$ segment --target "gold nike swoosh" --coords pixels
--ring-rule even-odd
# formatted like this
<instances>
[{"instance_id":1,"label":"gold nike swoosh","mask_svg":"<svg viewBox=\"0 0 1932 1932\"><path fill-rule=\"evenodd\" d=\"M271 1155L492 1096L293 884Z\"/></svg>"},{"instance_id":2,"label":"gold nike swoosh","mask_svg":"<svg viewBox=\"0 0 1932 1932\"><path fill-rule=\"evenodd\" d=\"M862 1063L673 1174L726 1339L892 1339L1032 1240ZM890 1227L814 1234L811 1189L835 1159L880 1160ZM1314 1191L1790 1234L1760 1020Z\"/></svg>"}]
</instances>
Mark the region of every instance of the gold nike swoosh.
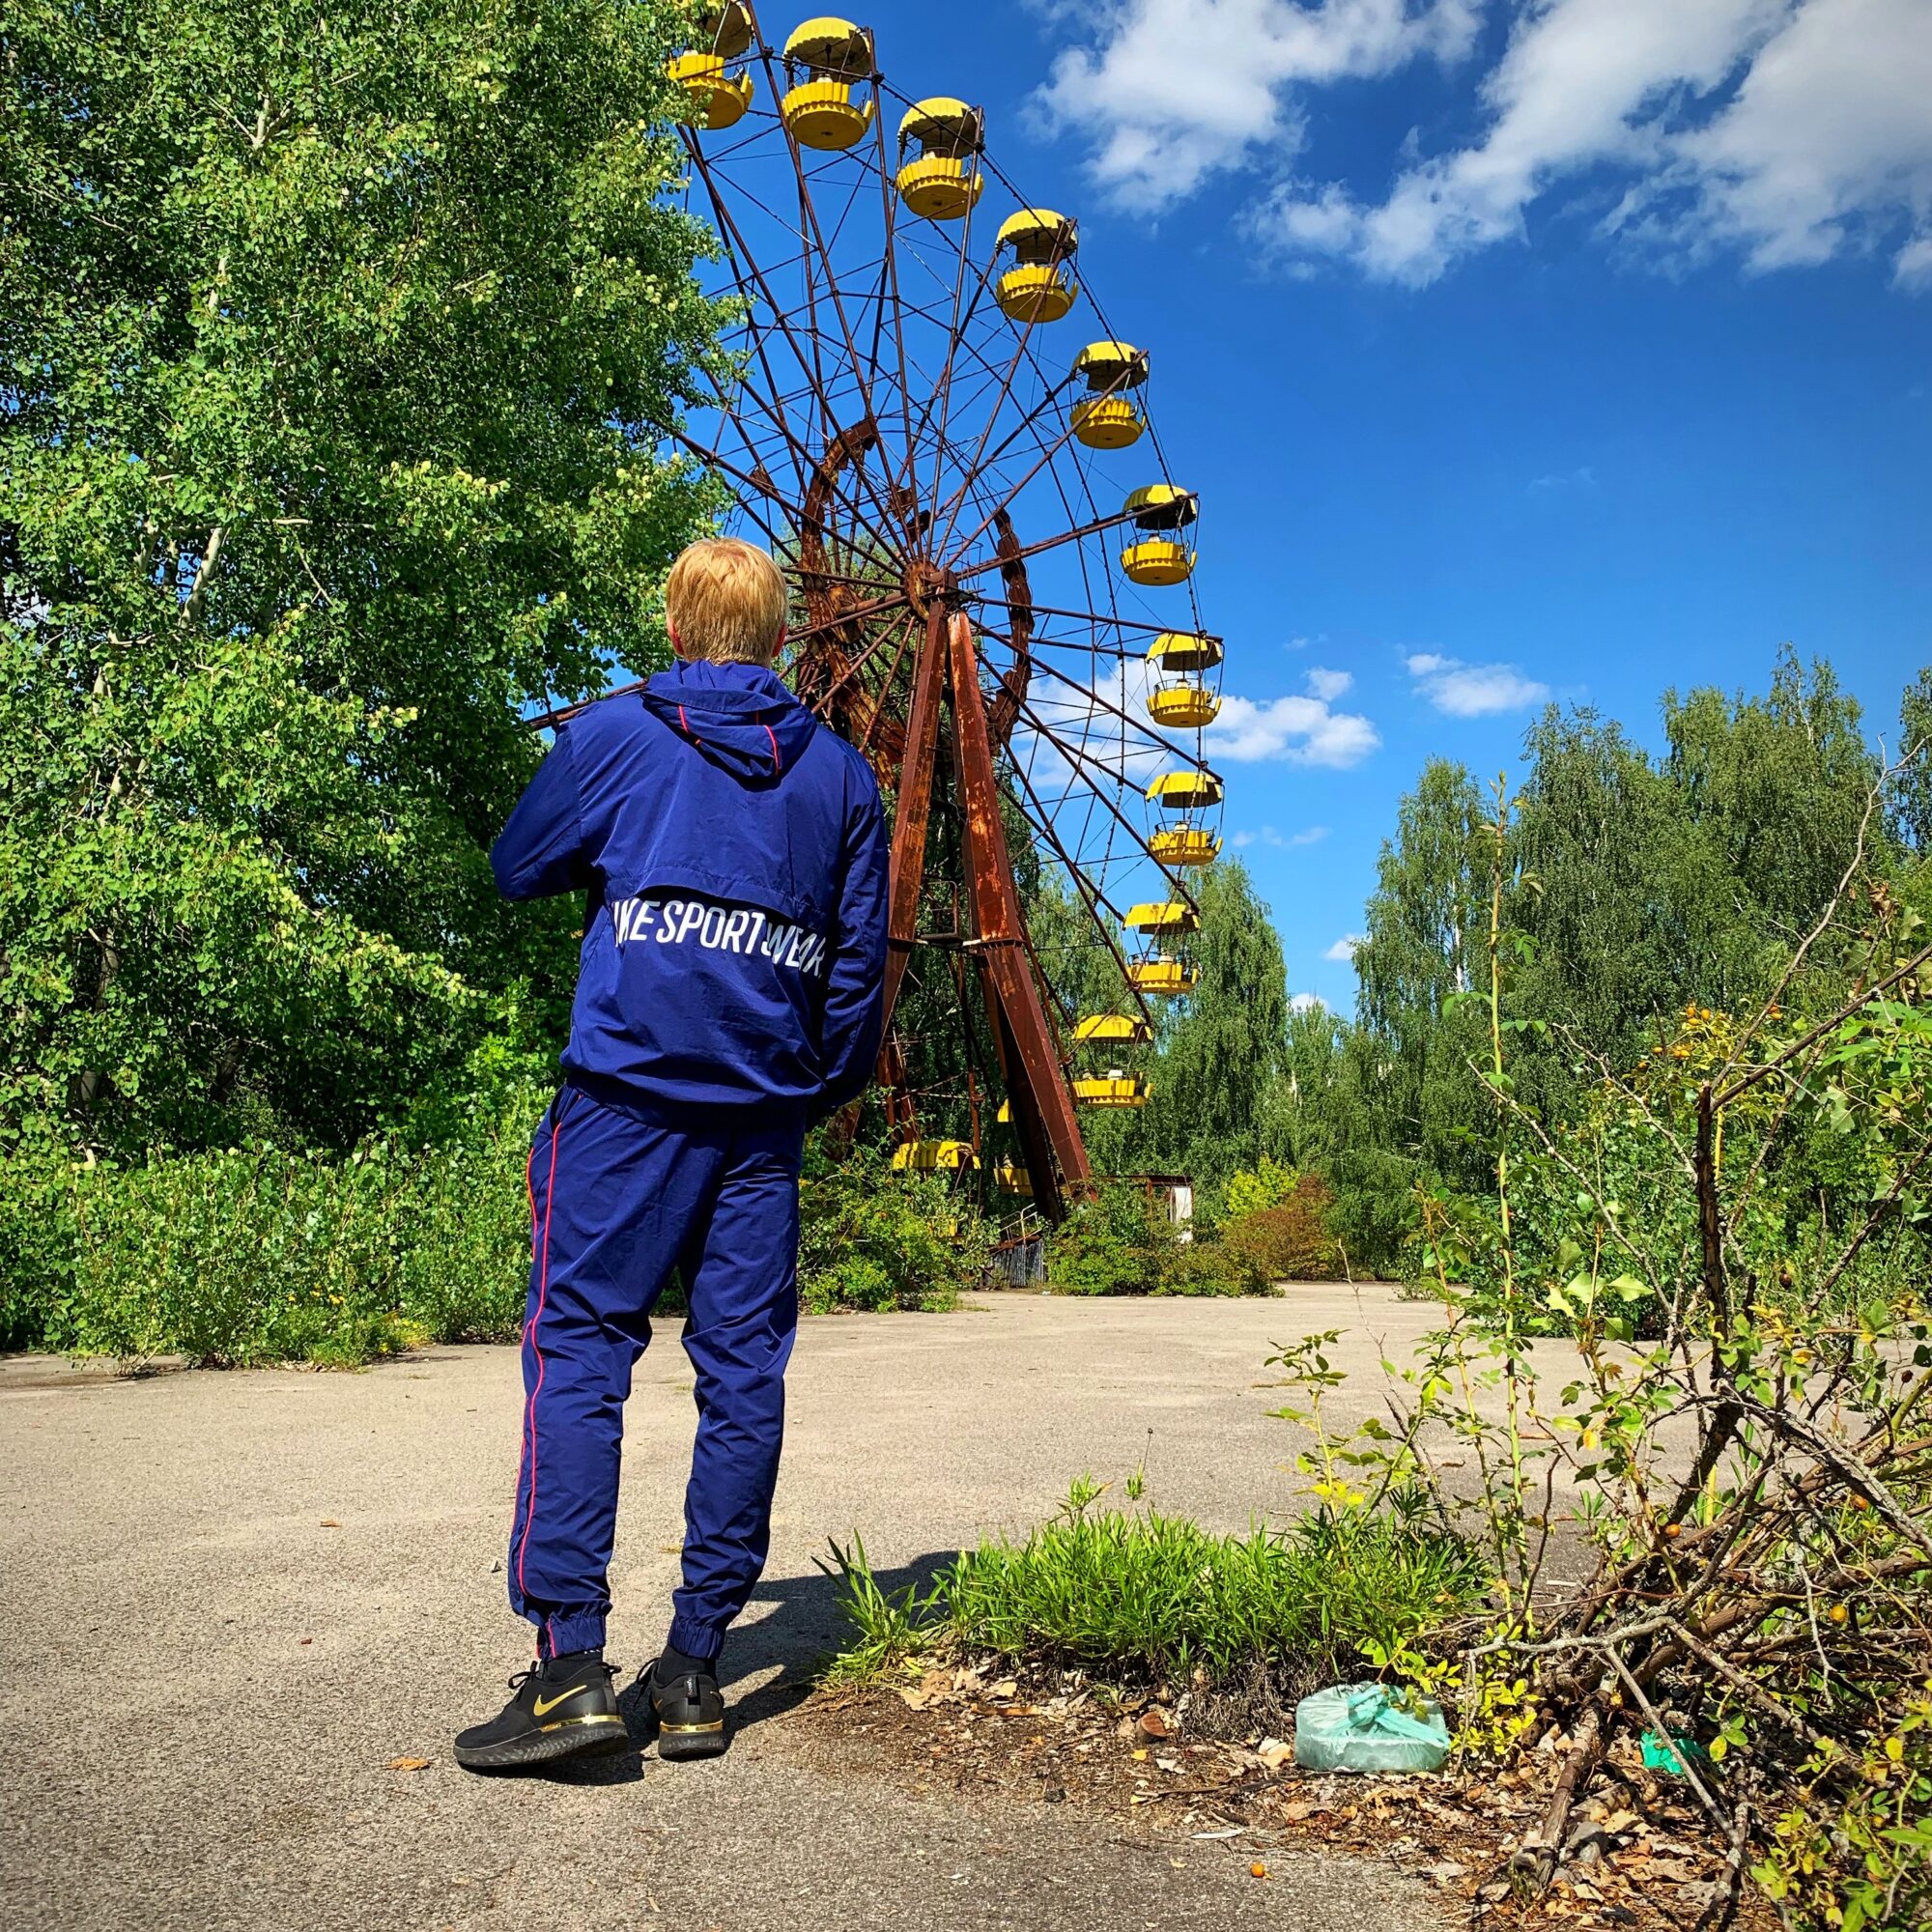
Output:
<instances>
[{"instance_id":1,"label":"gold nike swoosh","mask_svg":"<svg viewBox=\"0 0 1932 1932\"><path fill-rule=\"evenodd\" d=\"M590 1686L579 1685L547 1702L540 1698L533 1701L532 1710L534 1717L541 1719L563 1703L584 1692Z\"/></svg>"}]
</instances>

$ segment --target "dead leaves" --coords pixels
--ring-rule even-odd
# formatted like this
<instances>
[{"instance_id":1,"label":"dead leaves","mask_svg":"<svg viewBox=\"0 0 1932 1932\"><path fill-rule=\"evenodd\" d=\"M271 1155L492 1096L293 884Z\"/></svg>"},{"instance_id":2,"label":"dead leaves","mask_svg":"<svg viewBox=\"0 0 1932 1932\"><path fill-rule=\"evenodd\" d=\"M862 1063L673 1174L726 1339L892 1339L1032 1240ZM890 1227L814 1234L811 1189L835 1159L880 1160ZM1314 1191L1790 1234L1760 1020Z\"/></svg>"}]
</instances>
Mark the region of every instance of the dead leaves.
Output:
<instances>
[{"instance_id":1,"label":"dead leaves","mask_svg":"<svg viewBox=\"0 0 1932 1932\"><path fill-rule=\"evenodd\" d=\"M431 1767L435 1760L429 1758L402 1756L388 1760L384 1768L393 1771L412 1773L422 1771Z\"/></svg>"},{"instance_id":2,"label":"dead leaves","mask_svg":"<svg viewBox=\"0 0 1932 1932\"><path fill-rule=\"evenodd\" d=\"M1242 1742L1190 1736L1191 1698L1175 1692L1124 1694L1070 1676L1041 1684L982 1669L945 1667L897 1687L895 1698L842 1691L819 1702L824 1716L880 1731L915 1770L921 1791L935 1777L961 1789L993 1785L1050 1804L1076 1800L1139 1819L1155 1834L1223 1849L1243 1863L1271 1861L1273 1847L1296 1845L1379 1861L1435 1892L1466 1901L1487 1932L1631 1927L1668 1932L1693 1921L1719 1867L1687 1813L1674 1813L1667 1798L1626 1779L1576 1808L1573 1837L1549 1892L1534 1905L1517 1899L1501 1875L1510 1854L1542 1820L1557 1761L1548 1755L1491 1777L1314 1776L1293 1766L1292 1740L1264 1735Z\"/></svg>"}]
</instances>

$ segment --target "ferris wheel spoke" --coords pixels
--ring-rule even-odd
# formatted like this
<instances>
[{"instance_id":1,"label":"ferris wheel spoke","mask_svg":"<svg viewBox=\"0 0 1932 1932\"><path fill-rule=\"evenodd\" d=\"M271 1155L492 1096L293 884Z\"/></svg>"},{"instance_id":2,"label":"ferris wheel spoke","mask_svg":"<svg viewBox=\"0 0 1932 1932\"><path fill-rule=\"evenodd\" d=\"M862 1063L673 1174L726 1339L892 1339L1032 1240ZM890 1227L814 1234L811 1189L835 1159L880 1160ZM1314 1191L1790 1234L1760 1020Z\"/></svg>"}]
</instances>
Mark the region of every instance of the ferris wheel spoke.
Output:
<instances>
[{"instance_id":1,"label":"ferris wheel spoke","mask_svg":"<svg viewBox=\"0 0 1932 1932\"><path fill-rule=\"evenodd\" d=\"M952 280L950 325L947 329L947 354L922 413L916 438L909 438L904 455L905 471L896 479L909 488L917 484L917 440L923 439L936 407L939 412L938 440L943 444L958 349L991 274L992 263L990 259L974 280L973 301L962 310L967 280L975 203L967 208L957 245L957 262ZM929 499L937 500L938 457L935 453L935 471Z\"/></svg>"},{"instance_id":2,"label":"ferris wheel spoke","mask_svg":"<svg viewBox=\"0 0 1932 1932\"><path fill-rule=\"evenodd\" d=\"M1132 513L1123 511L1097 518L1088 523L1022 547L1018 552L1005 558L995 555L962 570L955 569L954 575L962 581L999 567L1004 562L1024 561L1132 521Z\"/></svg>"},{"instance_id":3,"label":"ferris wheel spoke","mask_svg":"<svg viewBox=\"0 0 1932 1932\"><path fill-rule=\"evenodd\" d=\"M1029 347L1037 323L1031 315L1020 327L1011 355L1001 378L999 391L990 410L986 411L979 440L963 473L969 478L980 473L987 445L1022 367L1030 361ZM966 493L964 483L943 509L934 515L946 517L944 532L933 548L935 554L944 555ZM1071 374L1048 388L1023 420L1015 435L1023 434L1027 423L1047 408L1073 378ZM965 550L994 519L989 515L959 549ZM1013 497L1045 462L1052 460L1050 453L1042 455L1040 462L1012 493ZM1057 270L1063 258L1057 245L1046 266ZM1055 452L1064 445L1072 429L1070 423L1053 446Z\"/></svg>"},{"instance_id":4,"label":"ferris wheel spoke","mask_svg":"<svg viewBox=\"0 0 1932 1932\"><path fill-rule=\"evenodd\" d=\"M1080 693L1083 700L1090 700L1136 733L1144 742L1143 751L1170 755L1184 761L1206 776L1218 777L1202 757L1188 752L1184 747L1100 695L1095 687L1073 677L1049 662L1040 659L1034 667L1049 677Z\"/></svg>"},{"instance_id":5,"label":"ferris wheel spoke","mask_svg":"<svg viewBox=\"0 0 1932 1932\"><path fill-rule=\"evenodd\" d=\"M949 563L952 563L976 543L1002 511L1009 511L1013 502L1027 486L1064 450L1073 435L1074 426L1070 413L1053 440L1042 446L1039 455L1021 478L948 556ZM954 500L953 516L947 526L949 538L958 514L957 505L965 498L963 490Z\"/></svg>"},{"instance_id":6,"label":"ferris wheel spoke","mask_svg":"<svg viewBox=\"0 0 1932 1932\"><path fill-rule=\"evenodd\" d=\"M1042 720L1030 701L1022 699L1018 708L1034 728L1067 763L1092 768L1118 785L1122 782L1116 774L1086 752L1084 747L1072 745ZM1127 836L1169 881L1183 902L1194 908L1195 902L1185 886L1155 859L1141 830L1124 816L1106 786L1089 779L1088 786Z\"/></svg>"},{"instance_id":7,"label":"ferris wheel spoke","mask_svg":"<svg viewBox=\"0 0 1932 1932\"><path fill-rule=\"evenodd\" d=\"M895 195L885 149L885 115L881 111L874 116L874 146L882 203L882 223L884 239L881 308L884 312L884 283L890 281L894 339L897 369L897 382L905 447L911 444L911 404L902 293L899 280L896 243L897 228L897 199Z\"/></svg>"},{"instance_id":8,"label":"ferris wheel spoke","mask_svg":"<svg viewBox=\"0 0 1932 1932\"><path fill-rule=\"evenodd\" d=\"M800 507L779 494L768 475L763 480L741 469L715 449L704 444L674 425L666 425L662 432L703 464L720 470L760 497L776 505L792 520L795 534L797 522L802 513ZM784 542L743 495L736 498L740 507L756 523L771 542Z\"/></svg>"},{"instance_id":9,"label":"ferris wheel spoke","mask_svg":"<svg viewBox=\"0 0 1932 1932\"><path fill-rule=\"evenodd\" d=\"M739 225L726 207L696 139L686 129L686 147L703 182L721 231L741 272L749 270L801 369L810 377L814 366L800 346L783 308L779 303ZM842 427L834 420L822 389L815 392L828 439L839 436ZM858 467L860 479L873 497L875 509L890 521L890 514L862 465ZM775 390L778 386L760 342L760 358Z\"/></svg>"},{"instance_id":10,"label":"ferris wheel spoke","mask_svg":"<svg viewBox=\"0 0 1932 1932\"><path fill-rule=\"evenodd\" d=\"M1066 849L1054 826L1052 815L1040 801L1027 775L1014 767L1014 773L1033 807L1021 804L1022 814L1053 850L1101 935L1142 1017L1151 1023L1152 1017L1144 994L1132 987L1127 963L1113 934L1114 923L1124 924L1123 916Z\"/></svg>"},{"instance_id":11,"label":"ferris wheel spoke","mask_svg":"<svg viewBox=\"0 0 1932 1932\"><path fill-rule=\"evenodd\" d=\"M1063 618L1117 628L1132 629L1159 634L1172 630L1174 625L1155 620L1127 617L1114 613L1049 606L1030 603L1029 607L1037 615ZM1008 601L992 591L977 590L966 593L970 601L997 606L1003 605ZM1189 633L1216 645L1225 642L1221 636L1203 631Z\"/></svg>"},{"instance_id":12,"label":"ferris wheel spoke","mask_svg":"<svg viewBox=\"0 0 1932 1932\"><path fill-rule=\"evenodd\" d=\"M837 272L818 216L803 158L803 151L789 124L784 126L784 138L797 184L802 230L822 270L824 285L847 356L847 365L858 387L865 419L877 421L867 363L861 357L839 290ZM784 98L769 46L761 46L760 56L774 99ZM807 280L816 339L817 280L808 266ZM876 506L888 519L895 517L890 501L879 501L873 489ZM847 204L846 214L859 193L857 179ZM868 482L862 465L861 479Z\"/></svg>"}]
</instances>

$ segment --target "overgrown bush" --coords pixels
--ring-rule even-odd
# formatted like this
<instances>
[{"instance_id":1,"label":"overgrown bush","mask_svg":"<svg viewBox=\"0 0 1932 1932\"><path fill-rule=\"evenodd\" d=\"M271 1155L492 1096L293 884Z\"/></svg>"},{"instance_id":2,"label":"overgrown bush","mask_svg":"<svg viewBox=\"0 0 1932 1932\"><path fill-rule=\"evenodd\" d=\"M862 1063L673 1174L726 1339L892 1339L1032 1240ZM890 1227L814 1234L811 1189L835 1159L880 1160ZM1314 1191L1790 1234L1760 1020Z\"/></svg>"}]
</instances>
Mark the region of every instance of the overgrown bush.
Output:
<instances>
[{"instance_id":1,"label":"overgrown bush","mask_svg":"<svg viewBox=\"0 0 1932 1932\"><path fill-rule=\"evenodd\" d=\"M1172 1226L1153 1211L1143 1191L1129 1182L1105 1183L1092 1200L1077 1203L1047 1239L1047 1285L1053 1293L1086 1295L1150 1294L1158 1291L1178 1243Z\"/></svg>"},{"instance_id":2,"label":"overgrown bush","mask_svg":"<svg viewBox=\"0 0 1932 1932\"><path fill-rule=\"evenodd\" d=\"M816 1141L810 1149L801 1188L800 1294L802 1307L816 1314L839 1310L937 1310L952 1307L961 1287L977 1284L985 1271L993 1236L991 1227L946 1175L895 1172L883 1152L860 1147L834 1160Z\"/></svg>"},{"instance_id":3,"label":"overgrown bush","mask_svg":"<svg viewBox=\"0 0 1932 1932\"><path fill-rule=\"evenodd\" d=\"M376 1148L340 1162L254 1148L176 1158L128 1169L99 1168L75 1177L75 1266L71 1293L50 1340L69 1350L137 1360L169 1352L207 1364L237 1365L293 1359L353 1361L388 1351L427 1334L403 1309L404 1178L385 1151Z\"/></svg>"},{"instance_id":4,"label":"overgrown bush","mask_svg":"<svg viewBox=\"0 0 1932 1932\"><path fill-rule=\"evenodd\" d=\"M1922 921L1854 866L1823 919L1791 950L1766 996L1740 1017L1691 1005L1635 1066L1575 1048L1594 1083L1577 1119L1553 1125L1518 1093L1508 1061L1514 937L1502 924L1501 865L1510 807L1499 785L1487 952L1487 1117L1471 1141L1491 1164L1488 1193L1418 1190L1427 1266L1446 1318L1386 1392L1390 1415L1338 1435L1322 1422L1321 1396L1337 1379L1314 1336L1277 1357L1304 1397L1318 1492L1374 1499L1391 1484L1426 1483L1446 1519L1483 1548L1497 1594L1480 1633L1457 1632L1399 1667L1459 1707L1464 1747L1508 1756L1538 1744L1555 1770L1546 1814L1510 1860L1514 1889L1543 1890L1570 1852L1573 1808L1592 1793L1634 1788L1644 1740L1688 1739L1678 1769L1733 1882L1705 1922L1729 1922L1747 1871L1794 1927L1918 1932L1932 1914L1932 1455L1925 1174L1932 1169L1932 952ZM1591 1559L1582 1586L1554 1584L1549 1557L1574 1538ZM1572 1337L1558 1377L1523 1342L1553 1326ZM1806 963L1834 952L1858 967L1831 999ZM1477 1481L1445 1482L1440 1470L1474 1465Z\"/></svg>"},{"instance_id":5,"label":"overgrown bush","mask_svg":"<svg viewBox=\"0 0 1932 1932\"><path fill-rule=\"evenodd\" d=\"M528 1229L523 1179L525 1136L506 1126L475 1139L412 1155L391 1144L372 1143L345 1161L258 1147L77 1172L70 1179L72 1236L70 1266L33 1339L71 1352L108 1354L129 1361L175 1353L206 1365L235 1366L305 1359L337 1365L358 1362L420 1342L512 1339L521 1325L528 1266Z\"/></svg>"},{"instance_id":6,"label":"overgrown bush","mask_svg":"<svg viewBox=\"0 0 1932 1932\"><path fill-rule=\"evenodd\" d=\"M1245 1253L1230 1248L1208 1228L1186 1241L1143 1187L1129 1180L1104 1183L1094 1198L1075 1205L1064 1222L1050 1233L1047 1244L1047 1287L1054 1293L1090 1295L1162 1294L1221 1295L1267 1293L1268 1281Z\"/></svg>"},{"instance_id":7,"label":"overgrown bush","mask_svg":"<svg viewBox=\"0 0 1932 1932\"><path fill-rule=\"evenodd\" d=\"M1328 1218L1334 1198L1320 1177L1307 1175L1295 1178L1284 1200L1228 1220L1220 1232L1221 1247L1249 1265L1265 1282L1334 1280L1345 1270L1341 1249L1329 1231ZM1230 1208L1236 1192L1231 1182Z\"/></svg>"}]
</instances>

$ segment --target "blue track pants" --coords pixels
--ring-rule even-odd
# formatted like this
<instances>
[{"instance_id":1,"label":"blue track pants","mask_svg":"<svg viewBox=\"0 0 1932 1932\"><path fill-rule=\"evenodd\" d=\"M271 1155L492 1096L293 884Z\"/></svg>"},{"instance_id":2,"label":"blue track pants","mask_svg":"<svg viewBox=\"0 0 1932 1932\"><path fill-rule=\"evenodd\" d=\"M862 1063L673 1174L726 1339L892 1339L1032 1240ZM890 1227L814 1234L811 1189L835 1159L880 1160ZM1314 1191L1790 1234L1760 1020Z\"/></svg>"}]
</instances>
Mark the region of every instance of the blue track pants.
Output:
<instances>
[{"instance_id":1,"label":"blue track pants","mask_svg":"<svg viewBox=\"0 0 1932 1932\"><path fill-rule=\"evenodd\" d=\"M651 1338L650 1313L673 1269L681 1271L690 1306L683 1343L695 1370L698 1422L687 1495L682 1586L675 1594L669 1643L691 1657L713 1657L763 1571L783 1429L783 1378L797 1324L798 1182L802 1133L799 1122L719 1109L668 1117L610 1103L572 1084L564 1088L538 1129L528 1168L534 1255L523 1342L525 1398L522 1455L508 1567L511 1606L536 1626L542 1657L603 1645L618 1491L623 1411L635 1364Z\"/></svg>"}]
</instances>

